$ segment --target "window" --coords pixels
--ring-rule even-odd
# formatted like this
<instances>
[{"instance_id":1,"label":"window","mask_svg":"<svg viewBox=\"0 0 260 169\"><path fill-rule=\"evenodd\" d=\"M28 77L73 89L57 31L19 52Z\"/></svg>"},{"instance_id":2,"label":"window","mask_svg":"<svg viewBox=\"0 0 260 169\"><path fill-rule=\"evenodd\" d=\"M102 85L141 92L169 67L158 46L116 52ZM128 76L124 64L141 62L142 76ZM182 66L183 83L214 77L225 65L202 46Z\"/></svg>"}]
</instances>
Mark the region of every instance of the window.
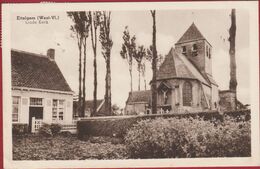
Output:
<instances>
[{"instance_id":1,"label":"window","mask_svg":"<svg viewBox=\"0 0 260 169\"><path fill-rule=\"evenodd\" d=\"M192 52L193 56L197 56L198 54L197 49L198 51L198 48L196 44L193 44L192 48Z\"/></svg>"},{"instance_id":2,"label":"window","mask_svg":"<svg viewBox=\"0 0 260 169\"><path fill-rule=\"evenodd\" d=\"M192 104L192 84L189 82L184 82L183 89L183 93L182 91L183 95L183 106L191 106Z\"/></svg>"},{"instance_id":3,"label":"window","mask_svg":"<svg viewBox=\"0 0 260 169\"><path fill-rule=\"evenodd\" d=\"M162 95L163 99L162 97L163 101L163 103L165 106L168 102L168 99L167 90L166 91L162 91Z\"/></svg>"},{"instance_id":4,"label":"window","mask_svg":"<svg viewBox=\"0 0 260 169\"><path fill-rule=\"evenodd\" d=\"M182 54L186 55L187 50L186 52L186 46L183 46L182 49Z\"/></svg>"},{"instance_id":5,"label":"window","mask_svg":"<svg viewBox=\"0 0 260 169\"><path fill-rule=\"evenodd\" d=\"M207 45L206 48L206 56L209 57L209 49Z\"/></svg>"},{"instance_id":6,"label":"window","mask_svg":"<svg viewBox=\"0 0 260 169\"><path fill-rule=\"evenodd\" d=\"M209 58L211 58L211 48L209 48Z\"/></svg>"},{"instance_id":7,"label":"window","mask_svg":"<svg viewBox=\"0 0 260 169\"><path fill-rule=\"evenodd\" d=\"M36 107L44 105L42 103L42 98L30 98L30 106L35 106Z\"/></svg>"},{"instance_id":8,"label":"window","mask_svg":"<svg viewBox=\"0 0 260 169\"><path fill-rule=\"evenodd\" d=\"M193 53L195 50L196 52L198 48L196 44L193 44L192 49Z\"/></svg>"},{"instance_id":9,"label":"window","mask_svg":"<svg viewBox=\"0 0 260 169\"><path fill-rule=\"evenodd\" d=\"M18 122L19 121L19 117L20 105L20 97L14 96L12 98L12 121L14 122Z\"/></svg>"},{"instance_id":10,"label":"window","mask_svg":"<svg viewBox=\"0 0 260 169\"><path fill-rule=\"evenodd\" d=\"M59 100L55 99L53 100L52 113L52 120L55 121L62 121L64 117L65 103L65 101L63 100Z\"/></svg>"}]
</instances>

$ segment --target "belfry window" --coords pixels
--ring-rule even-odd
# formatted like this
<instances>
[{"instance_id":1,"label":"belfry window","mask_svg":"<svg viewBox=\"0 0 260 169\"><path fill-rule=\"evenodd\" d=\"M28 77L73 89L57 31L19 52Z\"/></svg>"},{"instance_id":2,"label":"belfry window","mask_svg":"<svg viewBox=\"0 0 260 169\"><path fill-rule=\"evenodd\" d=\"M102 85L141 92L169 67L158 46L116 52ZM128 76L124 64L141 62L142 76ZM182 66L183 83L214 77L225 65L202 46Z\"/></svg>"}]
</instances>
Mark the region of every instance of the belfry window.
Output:
<instances>
[{"instance_id":1,"label":"belfry window","mask_svg":"<svg viewBox=\"0 0 260 169\"><path fill-rule=\"evenodd\" d=\"M187 53L186 46L182 46L182 54L186 55Z\"/></svg>"},{"instance_id":2,"label":"belfry window","mask_svg":"<svg viewBox=\"0 0 260 169\"><path fill-rule=\"evenodd\" d=\"M209 48L209 58L211 58L211 48Z\"/></svg>"},{"instance_id":3,"label":"belfry window","mask_svg":"<svg viewBox=\"0 0 260 169\"><path fill-rule=\"evenodd\" d=\"M207 45L206 48L206 56L209 57L209 49Z\"/></svg>"},{"instance_id":4,"label":"belfry window","mask_svg":"<svg viewBox=\"0 0 260 169\"><path fill-rule=\"evenodd\" d=\"M193 56L197 56L198 54L198 50L197 52L198 48L196 44L193 44L192 47L192 52Z\"/></svg>"},{"instance_id":5,"label":"belfry window","mask_svg":"<svg viewBox=\"0 0 260 169\"><path fill-rule=\"evenodd\" d=\"M192 84L189 82L184 82L183 89L182 88L183 92L182 90L183 98L183 106L191 106L192 104Z\"/></svg>"}]
</instances>

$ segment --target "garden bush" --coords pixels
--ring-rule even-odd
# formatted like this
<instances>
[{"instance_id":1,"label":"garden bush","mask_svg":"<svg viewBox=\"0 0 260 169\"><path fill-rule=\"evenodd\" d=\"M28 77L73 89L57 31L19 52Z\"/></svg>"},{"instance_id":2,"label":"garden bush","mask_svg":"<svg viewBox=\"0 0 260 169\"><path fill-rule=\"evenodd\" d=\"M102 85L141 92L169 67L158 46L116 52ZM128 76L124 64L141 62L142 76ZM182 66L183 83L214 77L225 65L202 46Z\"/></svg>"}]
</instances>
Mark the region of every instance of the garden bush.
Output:
<instances>
[{"instance_id":1,"label":"garden bush","mask_svg":"<svg viewBox=\"0 0 260 169\"><path fill-rule=\"evenodd\" d=\"M62 127L60 124L56 124L52 123L53 124L42 123L44 124L40 127L39 131L39 135L40 135L48 137L57 135L61 131Z\"/></svg>"},{"instance_id":2,"label":"garden bush","mask_svg":"<svg viewBox=\"0 0 260 169\"><path fill-rule=\"evenodd\" d=\"M50 126L51 131L53 135L57 135L59 132L60 134L60 132L62 128L63 127L59 124L54 124L53 122Z\"/></svg>"},{"instance_id":3,"label":"garden bush","mask_svg":"<svg viewBox=\"0 0 260 169\"><path fill-rule=\"evenodd\" d=\"M226 118L223 122L217 121L214 122L210 121L205 121L201 119L187 118L177 119L173 118L164 119L161 118L153 120L143 120L134 125L127 133L125 137L125 144L132 158L169 158L214 157L239 157L250 156L251 152L250 139L250 121L242 121L238 122L232 118Z\"/></svg>"},{"instance_id":4,"label":"garden bush","mask_svg":"<svg viewBox=\"0 0 260 169\"><path fill-rule=\"evenodd\" d=\"M19 135L28 133L28 124L13 124L12 127L12 131L13 135Z\"/></svg>"},{"instance_id":5,"label":"garden bush","mask_svg":"<svg viewBox=\"0 0 260 169\"><path fill-rule=\"evenodd\" d=\"M38 134L42 136L48 137L53 136L51 128L51 125L47 124L48 123L43 123L41 127L39 129Z\"/></svg>"}]
</instances>

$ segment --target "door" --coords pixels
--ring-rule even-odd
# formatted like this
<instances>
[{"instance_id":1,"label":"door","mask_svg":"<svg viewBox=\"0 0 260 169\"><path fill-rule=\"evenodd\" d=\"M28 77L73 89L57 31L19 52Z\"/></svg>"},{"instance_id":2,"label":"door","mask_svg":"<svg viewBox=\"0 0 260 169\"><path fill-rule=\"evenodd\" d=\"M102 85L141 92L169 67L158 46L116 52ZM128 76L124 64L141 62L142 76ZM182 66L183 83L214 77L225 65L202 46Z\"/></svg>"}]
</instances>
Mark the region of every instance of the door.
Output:
<instances>
[{"instance_id":1,"label":"door","mask_svg":"<svg viewBox=\"0 0 260 169\"><path fill-rule=\"evenodd\" d=\"M35 119L43 119L43 107L29 107L29 131L31 131L32 127L32 118L35 117Z\"/></svg>"}]
</instances>

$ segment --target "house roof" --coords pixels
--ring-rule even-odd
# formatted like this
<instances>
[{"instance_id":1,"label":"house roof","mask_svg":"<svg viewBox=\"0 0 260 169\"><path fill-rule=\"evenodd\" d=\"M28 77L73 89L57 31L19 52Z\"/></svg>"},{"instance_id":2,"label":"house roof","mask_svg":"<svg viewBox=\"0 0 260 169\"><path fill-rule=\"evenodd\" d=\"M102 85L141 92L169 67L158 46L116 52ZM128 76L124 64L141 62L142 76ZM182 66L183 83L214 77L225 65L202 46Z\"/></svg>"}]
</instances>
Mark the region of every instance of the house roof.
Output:
<instances>
[{"instance_id":1,"label":"house roof","mask_svg":"<svg viewBox=\"0 0 260 169\"><path fill-rule=\"evenodd\" d=\"M183 35L177 42L177 44L180 43L189 42L187 41L192 41L196 40L205 39L204 37L198 29L194 23L192 23L192 24Z\"/></svg>"},{"instance_id":2,"label":"house roof","mask_svg":"<svg viewBox=\"0 0 260 169\"><path fill-rule=\"evenodd\" d=\"M85 105L86 103L85 109L87 110L90 109L88 110L93 110L94 100L86 100ZM101 99L99 100L97 100L97 107L98 109L100 105L104 103L102 102L105 100Z\"/></svg>"},{"instance_id":3,"label":"house roof","mask_svg":"<svg viewBox=\"0 0 260 169\"><path fill-rule=\"evenodd\" d=\"M189 59L188 59L183 55L178 55L175 50L172 47L168 55L166 56L164 61L160 67L158 72L157 79L158 80L160 80L172 78L183 78L188 79L186 78L193 79L197 79L206 84L209 84L207 80L197 68L191 63Z\"/></svg>"},{"instance_id":4,"label":"house roof","mask_svg":"<svg viewBox=\"0 0 260 169\"><path fill-rule=\"evenodd\" d=\"M105 111L104 106L105 108L104 103L104 99L98 99L97 102L97 113L96 115L102 114L106 113L103 111ZM85 110L88 111L93 112L93 108L94 102L93 100L86 100L85 103ZM78 109L77 111L78 107L78 101L73 101L73 110L74 114L77 113Z\"/></svg>"},{"instance_id":5,"label":"house roof","mask_svg":"<svg viewBox=\"0 0 260 169\"><path fill-rule=\"evenodd\" d=\"M24 87L41 89L50 90L63 91L70 92L72 91L65 79L58 66L55 61L51 61L47 56L21 51L15 50L11 50L11 62L12 82L12 86L15 87Z\"/></svg>"},{"instance_id":6,"label":"house roof","mask_svg":"<svg viewBox=\"0 0 260 169\"><path fill-rule=\"evenodd\" d=\"M150 101L151 95L151 91L149 90L145 90L143 91L137 91L129 92L129 97L128 97L127 101L128 105L130 103L141 103L139 102L149 103Z\"/></svg>"}]
</instances>

